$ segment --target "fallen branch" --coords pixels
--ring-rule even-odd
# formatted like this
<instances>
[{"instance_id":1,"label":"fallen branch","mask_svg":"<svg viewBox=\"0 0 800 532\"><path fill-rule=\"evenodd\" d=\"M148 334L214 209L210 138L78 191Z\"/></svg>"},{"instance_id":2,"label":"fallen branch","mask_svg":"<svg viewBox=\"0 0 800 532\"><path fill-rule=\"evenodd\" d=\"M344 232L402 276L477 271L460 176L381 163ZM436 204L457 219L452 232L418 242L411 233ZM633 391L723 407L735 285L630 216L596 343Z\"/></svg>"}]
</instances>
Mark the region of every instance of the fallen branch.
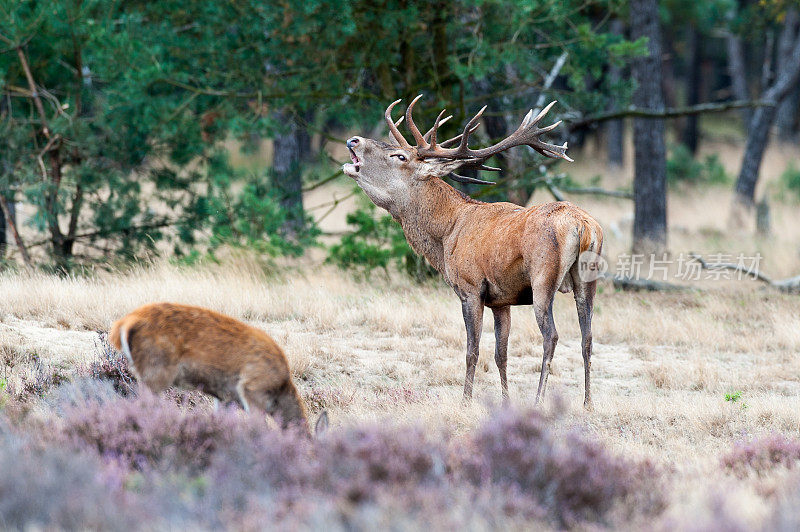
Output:
<instances>
[{"instance_id":1,"label":"fallen branch","mask_svg":"<svg viewBox=\"0 0 800 532\"><path fill-rule=\"evenodd\" d=\"M714 103L706 103L690 106L657 110L643 109L632 106L620 110L589 116L569 123L569 129L573 131L600 122L629 117L658 118L672 118L709 113L722 112L735 109L770 106L775 107L777 103L770 100L737 100L732 102ZM565 117L565 121L570 120Z\"/></svg>"},{"instance_id":2,"label":"fallen branch","mask_svg":"<svg viewBox=\"0 0 800 532\"><path fill-rule=\"evenodd\" d=\"M761 272L756 268L746 268L740 264L719 262L715 263L709 263L696 253L691 253L690 256L698 262L704 270L731 270L752 276L753 280L758 280L781 291L788 293L800 293L800 275L795 277L779 280L774 280L769 276Z\"/></svg>"},{"instance_id":3,"label":"fallen branch","mask_svg":"<svg viewBox=\"0 0 800 532\"><path fill-rule=\"evenodd\" d=\"M612 281L615 288L627 291L682 291L689 290L690 287L659 281L632 278L603 273L600 278Z\"/></svg>"}]
</instances>

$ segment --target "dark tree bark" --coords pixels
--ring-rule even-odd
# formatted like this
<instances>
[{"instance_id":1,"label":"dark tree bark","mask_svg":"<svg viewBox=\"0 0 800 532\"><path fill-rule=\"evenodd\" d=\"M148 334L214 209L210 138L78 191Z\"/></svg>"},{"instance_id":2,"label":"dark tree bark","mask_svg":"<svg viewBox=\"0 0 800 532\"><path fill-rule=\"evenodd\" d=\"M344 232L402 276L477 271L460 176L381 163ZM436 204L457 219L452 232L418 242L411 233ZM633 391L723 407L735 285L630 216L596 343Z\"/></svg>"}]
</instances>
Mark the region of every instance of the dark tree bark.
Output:
<instances>
[{"instance_id":1,"label":"dark tree bark","mask_svg":"<svg viewBox=\"0 0 800 532\"><path fill-rule=\"evenodd\" d=\"M701 72L702 58L702 36L696 28L692 27L689 31L687 42L689 52L687 77L686 84L686 105L691 106L700 103ZM698 127L699 119L698 115L690 115L686 117L682 137L682 141L687 147L693 155L696 154L699 143L699 131Z\"/></svg>"},{"instance_id":2,"label":"dark tree bark","mask_svg":"<svg viewBox=\"0 0 800 532\"><path fill-rule=\"evenodd\" d=\"M728 60L728 72L731 79L731 90L735 99L740 101L748 99L749 95L747 88L747 78L744 48L742 41L740 37L731 33L726 38L726 44ZM745 129L748 127L752 114L751 108L742 108L740 112Z\"/></svg>"},{"instance_id":3,"label":"dark tree bark","mask_svg":"<svg viewBox=\"0 0 800 532\"><path fill-rule=\"evenodd\" d=\"M282 206L288 211L287 223L285 229L289 235L297 233L303 224L303 210L301 160L301 134L296 122L288 112L283 111L278 114L278 122L286 125L284 130L275 136L273 140L273 183L279 191Z\"/></svg>"},{"instance_id":4,"label":"dark tree bark","mask_svg":"<svg viewBox=\"0 0 800 532\"><path fill-rule=\"evenodd\" d=\"M665 251L667 234L666 203L666 161L663 119L645 118L634 118L634 147L635 155L633 249L634 253L661 253ZM632 0L630 6L631 38L635 40L641 37L647 37L649 54L632 62L632 71L637 87L633 95L633 102L637 107L652 110L661 110L665 107L662 91L661 36L657 0Z\"/></svg>"},{"instance_id":5,"label":"dark tree bark","mask_svg":"<svg viewBox=\"0 0 800 532\"><path fill-rule=\"evenodd\" d=\"M776 122L779 140L790 143L795 137L797 131L796 127L797 123L798 105L800 101L800 87L794 86L784 98L777 109ZM797 10L789 10L786 15L784 22L785 26L778 43L778 58L779 64L784 64L791 60L792 46L800 27L800 16Z\"/></svg>"},{"instance_id":6,"label":"dark tree bark","mask_svg":"<svg viewBox=\"0 0 800 532\"><path fill-rule=\"evenodd\" d=\"M605 129L607 156L608 163L611 168L618 169L623 165L624 157L624 120L612 120L607 123ZM622 66L610 65L608 73L609 81L611 85L618 83L622 77ZM623 35L623 22L619 19L615 19L611 24L610 29L613 34L619 35ZM609 111L615 110L619 104L613 96L609 104Z\"/></svg>"},{"instance_id":7,"label":"dark tree bark","mask_svg":"<svg viewBox=\"0 0 800 532\"><path fill-rule=\"evenodd\" d=\"M778 108L776 122L778 137L782 142L792 143L797 141L798 137L798 112L800 109L800 86L792 90L782 102Z\"/></svg>"},{"instance_id":8,"label":"dark tree bark","mask_svg":"<svg viewBox=\"0 0 800 532\"><path fill-rule=\"evenodd\" d=\"M777 107L770 106L756 108L751 120L741 168L735 187L735 197L730 222L732 227L742 227L747 214L753 211L755 204L755 191L759 174L760 165L769 140L769 133L777 114ZM786 32L790 33L793 39L790 53L779 59L773 82L762 94L762 99L779 103L784 99L795 86L800 78L800 36L797 31L797 13L793 9L795 23L791 25L787 24L783 27L781 39L786 38Z\"/></svg>"},{"instance_id":9,"label":"dark tree bark","mask_svg":"<svg viewBox=\"0 0 800 532\"><path fill-rule=\"evenodd\" d=\"M306 110L301 114L302 118L302 123L298 129L298 136L299 154L301 162L308 162L313 160L316 155L315 151L312 147L312 133L309 128L314 118L313 110Z\"/></svg>"},{"instance_id":10,"label":"dark tree bark","mask_svg":"<svg viewBox=\"0 0 800 532\"><path fill-rule=\"evenodd\" d=\"M17 229L16 220L16 216L13 198L9 202L4 195L0 195L0 210L5 221L6 226L10 229L14 239L17 245L24 264L29 271L33 271L33 266L25 245Z\"/></svg>"},{"instance_id":11,"label":"dark tree bark","mask_svg":"<svg viewBox=\"0 0 800 532\"><path fill-rule=\"evenodd\" d=\"M5 218L5 216L0 216L0 259L5 257L8 245L7 232L8 230ZM1 195L4 192L0 192ZM10 204L10 206L14 204Z\"/></svg>"}]
</instances>

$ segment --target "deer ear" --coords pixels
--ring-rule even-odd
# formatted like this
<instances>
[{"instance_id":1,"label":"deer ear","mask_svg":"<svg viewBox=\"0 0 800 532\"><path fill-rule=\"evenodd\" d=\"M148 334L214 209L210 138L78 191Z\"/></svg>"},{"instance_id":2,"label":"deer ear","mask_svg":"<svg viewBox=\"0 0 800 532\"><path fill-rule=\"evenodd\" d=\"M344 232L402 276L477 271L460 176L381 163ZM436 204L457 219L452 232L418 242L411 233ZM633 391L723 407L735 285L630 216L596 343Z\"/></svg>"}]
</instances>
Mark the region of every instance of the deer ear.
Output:
<instances>
[{"instance_id":1,"label":"deer ear","mask_svg":"<svg viewBox=\"0 0 800 532\"><path fill-rule=\"evenodd\" d=\"M316 422L314 431L316 438L322 435L329 429L329 418L326 410L321 413Z\"/></svg>"},{"instance_id":2,"label":"deer ear","mask_svg":"<svg viewBox=\"0 0 800 532\"><path fill-rule=\"evenodd\" d=\"M459 169L467 163L463 160L445 159L424 159L421 164L421 173L427 177L444 177Z\"/></svg>"}]
</instances>

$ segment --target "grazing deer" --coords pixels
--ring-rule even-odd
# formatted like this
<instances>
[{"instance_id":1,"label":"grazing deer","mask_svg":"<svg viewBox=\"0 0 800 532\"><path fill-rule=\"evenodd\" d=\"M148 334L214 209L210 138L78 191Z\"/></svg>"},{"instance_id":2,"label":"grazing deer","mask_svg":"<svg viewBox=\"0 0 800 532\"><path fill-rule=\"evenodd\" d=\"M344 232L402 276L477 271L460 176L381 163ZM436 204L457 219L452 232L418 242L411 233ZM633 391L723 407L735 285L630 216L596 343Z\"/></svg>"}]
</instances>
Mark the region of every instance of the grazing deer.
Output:
<instances>
[{"instance_id":1,"label":"grazing deer","mask_svg":"<svg viewBox=\"0 0 800 532\"><path fill-rule=\"evenodd\" d=\"M113 324L109 336L110 342L128 358L135 376L153 392L158 393L171 386L202 391L224 403L237 402L247 411L253 408L276 417L283 428L295 424L310 432L304 403L292 381L287 359L280 347L264 332L225 315L199 307L168 303L156 303L140 307ZM327 415L324 411L316 423L315 430L318 434L327 427Z\"/></svg>"},{"instance_id":2,"label":"grazing deer","mask_svg":"<svg viewBox=\"0 0 800 532\"><path fill-rule=\"evenodd\" d=\"M403 118L394 123L391 113L398 100L388 106L384 117L397 146L356 136L346 142L353 163L344 164L343 172L354 179L374 203L388 211L401 225L411 247L426 258L460 297L467 335L467 350L464 401L471 399L475 369L478 358L484 306L491 308L494 316L496 343L495 360L499 370L503 399L508 397L506 367L511 305L533 305L537 322L543 336L543 362L536 399L537 404L544 397L550 365L558 337L553 318L552 304L556 290L574 293L581 332L585 375L585 406L591 409L590 372L592 347L591 324L596 280L582 280L581 267L596 268L602 245L602 228L588 213L568 202L557 202L526 208L506 202L488 203L476 201L439 179L449 175L459 182L487 184L491 182L452 174L459 168L468 167L497 171L482 164L491 156L515 146L527 145L547 157L571 160L566 154L567 144L559 146L543 142L539 137L557 126L561 121L541 129L535 126L556 102L551 103L534 118L532 109L514 133L492 146L480 149L469 149L469 137L477 128L485 106L466 125L461 134L443 142L437 140L437 129L451 117L443 118L444 110L440 113L431 129L423 135L416 126L411 115L419 96L407 108L405 120L417 144L411 146L397 128Z\"/></svg>"}]
</instances>

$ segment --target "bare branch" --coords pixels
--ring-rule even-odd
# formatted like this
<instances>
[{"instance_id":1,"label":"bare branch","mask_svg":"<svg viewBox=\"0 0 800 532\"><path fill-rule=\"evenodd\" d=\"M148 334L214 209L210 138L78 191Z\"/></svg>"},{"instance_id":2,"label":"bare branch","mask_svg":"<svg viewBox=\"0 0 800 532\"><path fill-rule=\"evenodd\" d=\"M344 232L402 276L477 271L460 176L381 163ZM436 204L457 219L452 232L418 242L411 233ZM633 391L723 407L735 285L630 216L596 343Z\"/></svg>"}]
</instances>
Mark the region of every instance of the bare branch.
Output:
<instances>
[{"instance_id":1,"label":"bare branch","mask_svg":"<svg viewBox=\"0 0 800 532\"><path fill-rule=\"evenodd\" d=\"M631 106L625 109L594 115L569 122L570 118L564 118L569 124L569 129L574 130L605 121L628 117L661 118L673 118L692 115L721 112L736 109L758 107L773 107L777 105L777 101L769 100L737 100L732 102L714 103L705 103L692 106L687 106L675 108L668 108L658 111L647 109L642 109Z\"/></svg>"},{"instance_id":2,"label":"bare branch","mask_svg":"<svg viewBox=\"0 0 800 532\"><path fill-rule=\"evenodd\" d=\"M718 262L716 263L708 263L698 254L692 252L689 256L698 261L703 269L712 270L730 270L740 272L746 275L751 275L754 280L758 280L767 284L781 291L789 293L800 293L800 276L779 280L774 280L769 276L755 269L750 268L746 268L739 264Z\"/></svg>"}]
</instances>

